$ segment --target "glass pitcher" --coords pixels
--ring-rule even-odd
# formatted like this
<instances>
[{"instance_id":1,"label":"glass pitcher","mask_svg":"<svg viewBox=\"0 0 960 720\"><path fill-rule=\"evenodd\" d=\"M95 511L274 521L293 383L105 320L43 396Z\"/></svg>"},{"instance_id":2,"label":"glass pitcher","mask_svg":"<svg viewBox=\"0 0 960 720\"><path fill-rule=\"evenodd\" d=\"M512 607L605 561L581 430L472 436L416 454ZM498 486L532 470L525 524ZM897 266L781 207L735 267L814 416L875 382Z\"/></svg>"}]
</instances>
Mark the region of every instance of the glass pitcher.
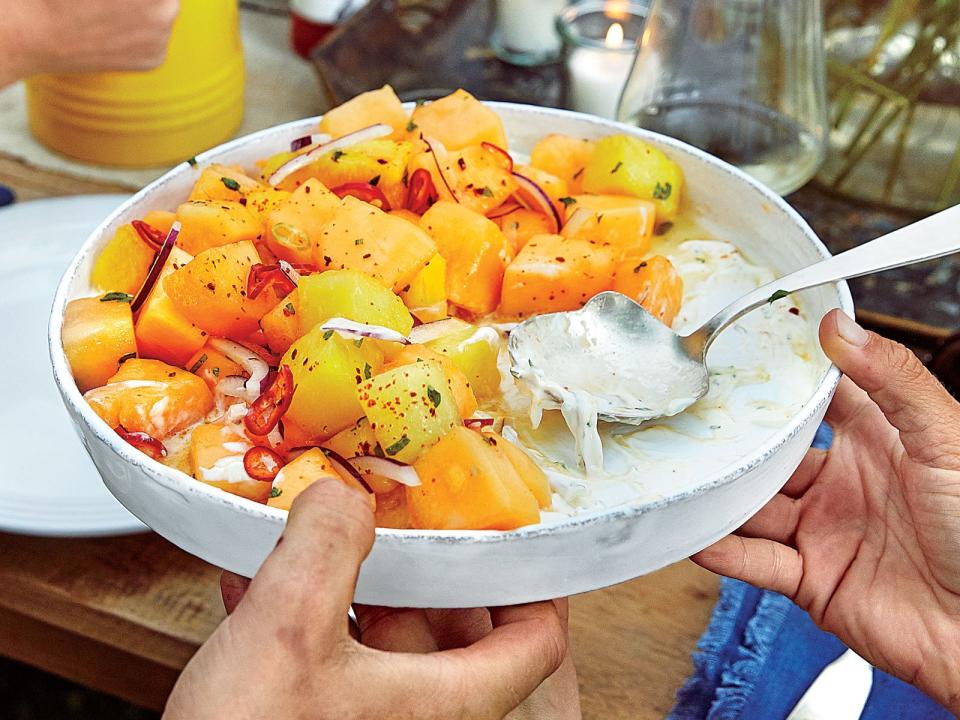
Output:
<instances>
[{"instance_id":1,"label":"glass pitcher","mask_svg":"<svg viewBox=\"0 0 960 720\"><path fill-rule=\"evenodd\" d=\"M825 155L826 107L821 0L654 0L638 50L637 58L620 100L618 120L681 139L740 167L782 195L799 188L815 174Z\"/></svg>"}]
</instances>

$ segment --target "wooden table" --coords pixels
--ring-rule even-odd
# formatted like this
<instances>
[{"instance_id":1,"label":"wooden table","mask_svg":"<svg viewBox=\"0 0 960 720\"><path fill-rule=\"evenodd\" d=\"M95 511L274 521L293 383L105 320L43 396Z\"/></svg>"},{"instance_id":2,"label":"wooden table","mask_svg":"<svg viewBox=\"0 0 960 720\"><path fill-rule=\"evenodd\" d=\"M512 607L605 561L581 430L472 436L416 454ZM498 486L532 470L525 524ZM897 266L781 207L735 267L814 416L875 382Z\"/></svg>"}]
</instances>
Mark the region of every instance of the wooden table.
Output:
<instances>
[{"instance_id":1,"label":"wooden table","mask_svg":"<svg viewBox=\"0 0 960 720\"><path fill-rule=\"evenodd\" d=\"M0 534L0 653L147 707L160 709L182 667L223 618L217 569L185 553L153 534L91 540L60 540ZM691 671L689 656L717 597L718 578L687 561L637 580L572 599L572 644L580 675L585 717L605 720L662 718L672 707L675 691ZM30 167L0 155L0 182L14 187L21 201L53 195L116 192L120 189L110 184L77 180Z\"/></svg>"}]
</instances>

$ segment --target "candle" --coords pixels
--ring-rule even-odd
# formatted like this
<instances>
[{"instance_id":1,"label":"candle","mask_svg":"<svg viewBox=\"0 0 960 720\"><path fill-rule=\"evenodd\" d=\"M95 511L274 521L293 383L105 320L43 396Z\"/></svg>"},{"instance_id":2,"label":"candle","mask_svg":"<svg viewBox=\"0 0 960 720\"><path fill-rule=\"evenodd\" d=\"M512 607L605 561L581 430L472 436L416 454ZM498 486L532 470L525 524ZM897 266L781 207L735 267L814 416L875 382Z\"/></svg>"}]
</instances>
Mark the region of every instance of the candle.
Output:
<instances>
[{"instance_id":1,"label":"candle","mask_svg":"<svg viewBox=\"0 0 960 720\"><path fill-rule=\"evenodd\" d=\"M570 106L575 110L615 120L620 96L633 65L637 37L642 30L644 19L639 6L620 0L609 0L605 2L586 2L571 6L559 17L558 26L567 45L566 62L567 91Z\"/></svg>"},{"instance_id":2,"label":"candle","mask_svg":"<svg viewBox=\"0 0 960 720\"><path fill-rule=\"evenodd\" d=\"M496 31L492 44L498 55L503 59L515 64L526 65L540 64L554 60L559 56L561 41L556 28L556 18L566 5L565 0L496 0Z\"/></svg>"}]
</instances>

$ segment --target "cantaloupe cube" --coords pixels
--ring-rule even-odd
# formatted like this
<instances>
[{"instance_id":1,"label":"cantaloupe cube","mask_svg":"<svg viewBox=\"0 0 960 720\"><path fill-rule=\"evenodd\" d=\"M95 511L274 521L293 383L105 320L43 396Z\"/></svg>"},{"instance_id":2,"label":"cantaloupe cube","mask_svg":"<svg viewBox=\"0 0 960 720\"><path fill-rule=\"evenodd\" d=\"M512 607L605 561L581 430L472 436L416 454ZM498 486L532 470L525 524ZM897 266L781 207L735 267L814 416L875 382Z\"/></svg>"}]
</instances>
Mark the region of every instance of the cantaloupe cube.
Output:
<instances>
[{"instance_id":1,"label":"cantaloupe cube","mask_svg":"<svg viewBox=\"0 0 960 720\"><path fill-rule=\"evenodd\" d=\"M496 224L482 215L449 201L440 201L431 207L421 218L421 226L436 242L438 250L447 262L447 295L449 301L477 315L487 314L497 307L505 267L513 255L510 245Z\"/></svg>"},{"instance_id":2,"label":"cantaloupe cube","mask_svg":"<svg viewBox=\"0 0 960 720\"><path fill-rule=\"evenodd\" d=\"M375 375L358 386L357 397L386 456L410 464L460 422L458 408L442 365L433 359L400 366Z\"/></svg>"},{"instance_id":3,"label":"cantaloupe cube","mask_svg":"<svg viewBox=\"0 0 960 720\"><path fill-rule=\"evenodd\" d=\"M184 364L184 368L198 376L205 381L212 391L223 378L243 374L242 367L219 351L207 344L197 352Z\"/></svg>"},{"instance_id":4,"label":"cantaloupe cube","mask_svg":"<svg viewBox=\"0 0 960 720\"><path fill-rule=\"evenodd\" d=\"M375 513L375 520L377 527L403 529L408 529L412 527L406 497L405 486L399 485L387 494L377 494L377 507Z\"/></svg>"},{"instance_id":5,"label":"cantaloupe cube","mask_svg":"<svg viewBox=\"0 0 960 720\"><path fill-rule=\"evenodd\" d=\"M96 288L105 292L119 292L136 295L146 279L156 253L155 249L141 238L132 225L127 224L120 227L98 256L91 271L91 284Z\"/></svg>"},{"instance_id":6,"label":"cantaloupe cube","mask_svg":"<svg viewBox=\"0 0 960 720\"><path fill-rule=\"evenodd\" d=\"M266 503L271 491L272 483L256 480L249 477L244 470L243 457L252 446L248 438L238 434L230 428L220 423L200 424L192 430L190 442L190 461L191 473L197 480L236 495L262 503Z\"/></svg>"},{"instance_id":7,"label":"cantaloupe cube","mask_svg":"<svg viewBox=\"0 0 960 720\"><path fill-rule=\"evenodd\" d=\"M393 139L403 139L407 133L408 115L392 88L387 84L380 89L360 94L337 107L327 111L319 123L319 131L337 138L360 129L379 123L387 124L394 128Z\"/></svg>"},{"instance_id":8,"label":"cantaloupe cube","mask_svg":"<svg viewBox=\"0 0 960 720\"><path fill-rule=\"evenodd\" d=\"M423 136L438 139L448 150L455 151L470 145L478 145L482 142L489 142L507 150L507 137L501 120L495 111L485 106L468 92L460 89L453 93L437 100L418 106L412 113L410 124L410 134L416 137Z\"/></svg>"},{"instance_id":9,"label":"cantaloupe cube","mask_svg":"<svg viewBox=\"0 0 960 720\"><path fill-rule=\"evenodd\" d=\"M227 166L219 164L212 164L202 170L188 197L188 201L201 200L217 200L238 201L250 193L264 188L263 184L250 177L238 166Z\"/></svg>"},{"instance_id":10,"label":"cantaloupe cube","mask_svg":"<svg viewBox=\"0 0 960 720\"><path fill-rule=\"evenodd\" d=\"M294 290L278 302L278 304L261 318L260 325L268 346L274 353L283 354L301 334L299 314L299 292Z\"/></svg>"},{"instance_id":11,"label":"cantaloupe cube","mask_svg":"<svg viewBox=\"0 0 960 720\"><path fill-rule=\"evenodd\" d=\"M61 338L65 354L78 388L82 392L103 385L117 372L121 359L137 354L137 345L134 337L132 316L129 302L110 300L104 301L102 297L76 299L68 303L65 309Z\"/></svg>"},{"instance_id":12,"label":"cantaloupe cube","mask_svg":"<svg viewBox=\"0 0 960 720\"><path fill-rule=\"evenodd\" d=\"M246 195L246 207L251 214L264 226L266 226L270 213L282 206L290 197L292 193L274 188L265 188L251 192Z\"/></svg>"},{"instance_id":13,"label":"cantaloupe cube","mask_svg":"<svg viewBox=\"0 0 960 720\"><path fill-rule=\"evenodd\" d=\"M561 198L567 199L570 195L569 184L566 180L533 165L517 164L514 171L526 177L534 182L546 193L561 219L565 217L567 205Z\"/></svg>"},{"instance_id":14,"label":"cantaloupe cube","mask_svg":"<svg viewBox=\"0 0 960 720\"><path fill-rule=\"evenodd\" d=\"M460 426L454 428L435 445L424 453L414 465L421 480L421 486L405 488L412 526L418 528L445 529L508 530L539 522L540 517L538 502L507 457L491 444L481 433Z\"/></svg>"},{"instance_id":15,"label":"cantaloupe cube","mask_svg":"<svg viewBox=\"0 0 960 720\"><path fill-rule=\"evenodd\" d=\"M162 360L171 364L182 366L205 345L207 334L178 309L164 289L164 279L177 270L187 265L193 258L187 253L174 246L158 279L138 312L135 324L135 331L139 353L143 357Z\"/></svg>"},{"instance_id":16,"label":"cantaloupe cube","mask_svg":"<svg viewBox=\"0 0 960 720\"><path fill-rule=\"evenodd\" d=\"M583 191L594 194L612 194L631 195L655 203L657 222L671 221L677 214L684 181L683 173L678 164L667 157L663 151L635 137L626 135L611 135L596 141L594 151L583 175Z\"/></svg>"},{"instance_id":17,"label":"cantaloupe cube","mask_svg":"<svg viewBox=\"0 0 960 720\"><path fill-rule=\"evenodd\" d=\"M515 253L519 251L533 235L549 234L553 228L553 222L545 214L525 208L519 208L497 219L498 224L504 235L510 243Z\"/></svg>"},{"instance_id":18,"label":"cantaloupe cube","mask_svg":"<svg viewBox=\"0 0 960 720\"><path fill-rule=\"evenodd\" d=\"M409 333L414 323L412 316L398 296L371 277L357 270L333 270L301 278L298 289L300 330L301 334L334 317L345 318L357 322L386 327L405 335Z\"/></svg>"},{"instance_id":19,"label":"cantaloupe cube","mask_svg":"<svg viewBox=\"0 0 960 720\"><path fill-rule=\"evenodd\" d=\"M658 255L642 260L626 258L616 265L613 289L633 299L669 327L681 308L683 292L683 281L673 265L666 257Z\"/></svg>"},{"instance_id":20,"label":"cantaloupe cube","mask_svg":"<svg viewBox=\"0 0 960 720\"><path fill-rule=\"evenodd\" d=\"M526 486L537 500L540 508L545 509L550 507L552 503L552 493L548 478L543 471L523 449L507 440L497 433L490 430L483 430L482 434L510 463Z\"/></svg>"},{"instance_id":21,"label":"cantaloupe cube","mask_svg":"<svg viewBox=\"0 0 960 720\"><path fill-rule=\"evenodd\" d=\"M498 365L498 358L502 343L499 335L493 328L481 328L461 321L463 325L432 339L424 341L426 346L450 359L454 364L467 378L476 396L482 400L492 399L498 396L501 377Z\"/></svg>"},{"instance_id":22,"label":"cantaloupe cube","mask_svg":"<svg viewBox=\"0 0 960 720\"><path fill-rule=\"evenodd\" d=\"M643 257L649 250L655 226L655 205L650 201L625 196L607 195L578 195L571 198L567 221L561 231L562 236L609 243L632 257Z\"/></svg>"},{"instance_id":23,"label":"cantaloupe cube","mask_svg":"<svg viewBox=\"0 0 960 720\"><path fill-rule=\"evenodd\" d=\"M267 504L272 507L289 510L295 498L308 487L321 478L330 478L343 483L364 495L372 509L376 510L376 498L352 478L339 475L320 448L312 448L284 466L274 480Z\"/></svg>"},{"instance_id":24,"label":"cantaloupe cube","mask_svg":"<svg viewBox=\"0 0 960 720\"><path fill-rule=\"evenodd\" d=\"M446 261L438 252L414 277L409 284L400 290L399 295L412 314L423 324L448 317L446 282Z\"/></svg>"},{"instance_id":25,"label":"cantaloupe cube","mask_svg":"<svg viewBox=\"0 0 960 720\"><path fill-rule=\"evenodd\" d=\"M189 372L157 360L134 358L123 363L117 373L108 380L106 385L90 390L84 397L98 415L112 427L121 426L131 432L143 432L160 441L200 421L213 409L214 402L212 394L203 380Z\"/></svg>"},{"instance_id":26,"label":"cantaloupe cube","mask_svg":"<svg viewBox=\"0 0 960 720\"><path fill-rule=\"evenodd\" d=\"M565 181L571 194L582 192L582 182L585 169L593 154L595 141L554 133L541 138L532 149L530 157L531 165Z\"/></svg>"},{"instance_id":27,"label":"cantaloupe cube","mask_svg":"<svg viewBox=\"0 0 960 720\"><path fill-rule=\"evenodd\" d=\"M538 313L578 309L597 293L611 289L613 285L613 274L618 254L612 246L594 241L567 238L557 235L541 235L531 238L505 271L499 313L509 317L523 317Z\"/></svg>"},{"instance_id":28,"label":"cantaloupe cube","mask_svg":"<svg viewBox=\"0 0 960 720\"><path fill-rule=\"evenodd\" d=\"M296 386L291 405L285 416L294 422L311 437L328 438L357 421L365 413L358 398L357 388L377 371L382 363L382 355L368 342L356 343L332 332L317 327L294 342L280 362L290 366Z\"/></svg>"},{"instance_id":29,"label":"cantaloupe cube","mask_svg":"<svg viewBox=\"0 0 960 720\"><path fill-rule=\"evenodd\" d=\"M262 226L252 214L239 202L222 200L196 200L179 205L176 216L182 227L176 245L192 255L196 255L205 250L246 240L252 241L262 234Z\"/></svg>"},{"instance_id":30,"label":"cantaloupe cube","mask_svg":"<svg viewBox=\"0 0 960 720\"><path fill-rule=\"evenodd\" d=\"M314 263L315 248L319 247L325 228L340 208L339 199L317 180L311 177L301 185L282 203L275 209L267 213L265 239L268 247L278 257L291 262Z\"/></svg>"},{"instance_id":31,"label":"cantaloupe cube","mask_svg":"<svg viewBox=\"0 0 960 720\"><path fill-rule=\"evenodd\" d=\"M246 295L247 279L252 266L260 262L259 254L251 242L244 241L204 250L183 267L162 280L165 290L183 315L207 332L217 337L245 338L259 329L258 321L282 298L276 294L276 286L270 285L255 300Z\"/></svg>"},{"instance_id":32,"label":"cantaloupe cube","mask_svg":"<svg viewBox=\"0 0 960 720\"><path fill-rule=\"evenodd\" d=\"M164 235L168 234L173 224L176 220L176 213L162 210L150 210L143 217L143 221L149 225L161 231Z\"/></svg>"},{"instance_id":33,"label":"cantaloupe cube","mask_svg":"<svg viewBox=\"0 0 960 720\"><path fill-rule=\"evenodd\" d=\"M339 208L322 232L319 247L314 249L314 262L320 270L352 269L360 271L374 278L387 288L398 291L407 285L437 252L437 245L423 230L400 218L390 215L371 205L356 198L348 196L342 200Z\"/></svg>"}]
</instances>

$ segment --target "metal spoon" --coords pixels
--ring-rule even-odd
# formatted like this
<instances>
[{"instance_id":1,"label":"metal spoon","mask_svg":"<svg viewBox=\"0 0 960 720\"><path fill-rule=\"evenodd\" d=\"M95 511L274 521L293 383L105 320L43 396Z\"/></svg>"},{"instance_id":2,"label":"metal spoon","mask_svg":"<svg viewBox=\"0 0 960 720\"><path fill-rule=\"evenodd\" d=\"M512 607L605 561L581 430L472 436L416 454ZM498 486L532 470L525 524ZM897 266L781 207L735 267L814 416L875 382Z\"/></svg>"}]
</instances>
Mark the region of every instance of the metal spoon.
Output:
<instances>
[{"instance_id":1,"label":"metal spoon","mask_svg":"<svg viewBox=\"0 0 960 720\"><path fill-rule=\"evenodd\" d=\"M511 373L532 391L540 407L561 409L569 424L579 412L582 424L597 416L604 420L634 424L679 413L707 393L710 380L705 356L712 343L723 330L748 312L800 290L948 255L960 250L960 204L847 251L787 275L746 294L717 313L700 328L683 337L675 333L634 301L618 292L599 293L579 311L551 313L530 318L511 330L508 346L512 362Z\"/></svg>"}]
</instances>

